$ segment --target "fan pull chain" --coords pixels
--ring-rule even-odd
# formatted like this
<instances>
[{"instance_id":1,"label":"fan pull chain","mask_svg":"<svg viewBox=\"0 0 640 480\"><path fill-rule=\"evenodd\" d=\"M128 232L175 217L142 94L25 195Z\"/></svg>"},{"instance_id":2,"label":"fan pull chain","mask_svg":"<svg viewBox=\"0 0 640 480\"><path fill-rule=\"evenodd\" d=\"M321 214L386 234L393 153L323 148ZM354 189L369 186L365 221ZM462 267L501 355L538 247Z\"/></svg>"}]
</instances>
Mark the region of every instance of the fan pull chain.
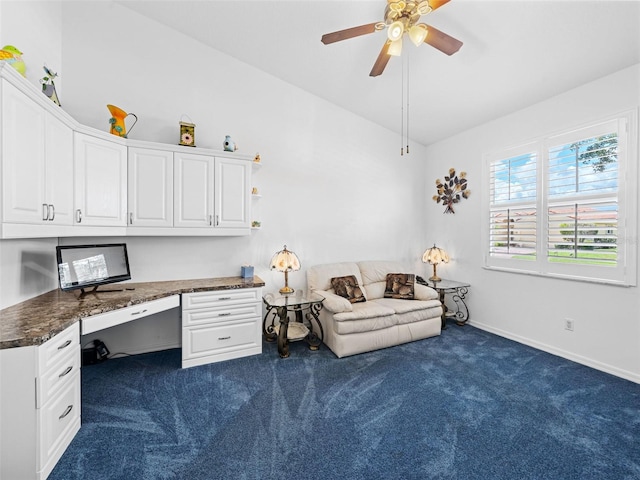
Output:
<instances>
[{"instance_id":1,"label":"fan pull chain","mask_svg":"<svg viewBox=\"0 0 640 480\"><path fill-rule=\"evenodd\" d=\"M410 116L409 111L409 102L410 94L409 96L410 74L409 68L410 66L410 62L409 55L407 55L407 81L406 79L407 84L406 109L406 122L407 126L406 133L406 153L409 154L409 120Z\"/></svg>"},{"instance_id":2,"label":"fan pull chain","mask_svg":"<svg viewBox=\"0 0 640 480\"><path fill-rule=\"evenodd\" d=\"M401 156L405 155L404 154L403 138L404 132L404 67L403 69L404 63L404 57L401 57L401 62L402 67L401 72L401 133L400 137L401 145Z\"/></svg>"}]
</instances>

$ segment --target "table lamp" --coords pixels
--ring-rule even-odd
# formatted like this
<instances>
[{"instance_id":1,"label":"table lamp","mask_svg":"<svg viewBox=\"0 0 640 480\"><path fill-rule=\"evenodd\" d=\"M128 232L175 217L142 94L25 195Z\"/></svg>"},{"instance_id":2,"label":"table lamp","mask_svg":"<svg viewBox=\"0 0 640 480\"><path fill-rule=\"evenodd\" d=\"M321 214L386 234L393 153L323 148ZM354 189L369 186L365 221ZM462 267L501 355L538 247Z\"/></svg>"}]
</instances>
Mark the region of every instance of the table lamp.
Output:
<instances>
[{"instance_id":1,"label":"table lamp","mask_svg":"<svg viewBox=\"0 0 640 480\"><path fill-rule=\"evenodd\" d=\"M294 252L288 250L286 245L284 245L284 249L275 253L272 258L270 264L270 269L279 271L280 272L284 272L285 278L285 286L278 291L284 295L293 293L295 290L288 286L288 272L293 271L298 271L301 267L300 262L297 256Z\"/></svg>"},{"instance_id":2,"label":"table lamp","mask_svg":"<svg viewBox=\"0 0 640 480\"><path fill-rule=\"evenodd\" d=\"M437 282L441 280L441 278L437 276L436 269L437 264L442 263L449 263L449 256L443 249L439 248L435 245L431 248L427 249L424 253L422 259L423 262L433 265L433 275L429 279L430 281Z\"/></svg>"}]
</instances>

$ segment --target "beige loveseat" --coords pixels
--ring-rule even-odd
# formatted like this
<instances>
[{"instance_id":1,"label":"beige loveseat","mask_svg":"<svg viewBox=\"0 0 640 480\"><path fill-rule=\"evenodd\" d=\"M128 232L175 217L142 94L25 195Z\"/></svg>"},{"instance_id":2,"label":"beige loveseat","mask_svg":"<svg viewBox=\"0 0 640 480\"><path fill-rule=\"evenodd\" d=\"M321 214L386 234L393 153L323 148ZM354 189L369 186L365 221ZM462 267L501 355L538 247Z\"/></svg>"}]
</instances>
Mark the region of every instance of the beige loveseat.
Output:
<instances>
[{"instance_id":1,"label":"beige loveseat","mask_svg":"<svg viewBox=\"0 0 640 480\"><path fill-rule=\"evenodd\" d=\"M413 299L385 298L387 287L387 274L410 273L399 263L387 261L364 261L355 263L340 263L316 265L307 269L307 278L309 293L324 296L323 307L319 315L323 328L324 342L338 357L342 357L392 346L441 334L442 306L435 290L417 283L413 285ZM337 294L332 287L332 278L355 276L359 287L366 300L355 303Z\"/></svg>"}]
</instances>

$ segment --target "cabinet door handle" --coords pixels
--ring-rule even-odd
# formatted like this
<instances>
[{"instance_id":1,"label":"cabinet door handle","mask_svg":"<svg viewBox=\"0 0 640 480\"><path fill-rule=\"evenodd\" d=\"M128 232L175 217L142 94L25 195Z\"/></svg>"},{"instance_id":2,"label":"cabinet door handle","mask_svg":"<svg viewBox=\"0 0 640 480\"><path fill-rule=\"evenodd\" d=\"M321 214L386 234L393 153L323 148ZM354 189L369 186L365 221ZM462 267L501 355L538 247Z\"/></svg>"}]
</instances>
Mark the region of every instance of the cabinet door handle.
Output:
<instances>
[{"instance_id":1,"label":"cabinet door handle","mask_svg":"<svg viewBox=\"0 0 640 480\"><path fill-rule=\"evenodd\" d=\"M130 212L129 217L129 224L133 224L133 214L134 213Z\"/></svg>"},{"instance_id":2,"label":"cabinet door handle","mask_svg":"<svg viewBox=\"0 0 640 480\"><path fill-rule=\"evenodd\" d=\"M72 371L73 367L74 366L68 366L66 370L59 375L59 378L61 378L67 375Z\"/></svg>"},{"instance_id":3,"label":"cabinet door handle","mask_svg":"<svg viewBox=\"0 0 640 480\"><path fill-rule=\"evenodd\" d=\"M212 226L213 224L213 216L211 215L209 215L209 225Z\"/></svg>"},{"instance_id":4,"label":"cabinet door handle","mask_svg":"<svg viewBox=\"0 0 640 480\"><path fill-rule=\"evenodd\" d=\"M48 205L45 203L42 204L43 209L42 212L42 220L44 221L48 220Z\"/></svg>"},{"instance_id":5,"label":"cabinet door handle","mask_svg":"<svg viewBox=\"0 0 640 480\"><path fill-rule=\"evenodd\" d=\"M76 212L76 219L77 223L81 223L82 219L82 214L81 209L77 209Z\"/></svg>"},{"instance_id":6,"label":"cabinet door handle","mask_svg":"<svg viewBox=\"0 0 640 480\"><path fill-rule=\"evenodd\" d=\"M216 215L215 218L215 225L218 226L219 226L219 215Z\"/></svg>"},{"instance_id":7,"label":"cabinet door handle","mask_svg":"<svg viewBox=\"0 0 640 480\"><path fill-rule=\"evenodd\" d=\"M61 420L65 418L71 411L73 407L73 405L69 405L65 410L59 417L59 420Z\"/></svg>"},{"instance_id":8,"label":"cabinet door handle","mask_svg":"<svg viewBox=\"0 0 640 480\"><path fill-rule=\"evenodd\" d=\"M226 312L224 313L220 313L219 312L218 317L228 316L231 315L231 312Z\"/></svg>"},{"instance_id":9,"label":"cabinet door handle","mask_svg":"<svg viewBox=\"0 0 640 480\"><path fill-rule=\"evenodd\" d=\"M55 206L52 204L49 205L48 213L48 217L49 221L53 221L55 218Z\"/></svg>"},{"instance_id":10,"label":"cabinet door handle","mask_svg":"<svg viewBox=\"0 0 640 480\"><path fill-rule=\"evenodd\" d=\"M230 295L229 297L220 297L218 300L220 301L229 300L231 299Z\"/></svg>"},{"instance_id":11,"label":"cabinet door handle","mask_svg":"<svg viewBox=\"0 0 640 480\"><path fill-rule=\"evenodd\" d=\"M137 315L143 314L143 313L147 312L147 309L142 309L144 310L133 312L131 314L132 316Z\"/></svg>"},{"instance_id":12,"label":"cabinet door handle","mask_svg":"<svg viewBox=\"0 0 640 480\"><path fill-rule=\"evenodd\" d=\"M218 339L219 341L223 340L227 340L231 338L231 336L228 336L224 337L219 337Z\"/></svg>"},{"instance_id":13,"label":"cabinet door handle","mask_svg":"<svg viewBox=\"0 0 640 480\"><path fill-rule=\"evenodd\" d=\"M71 340L67 340L65 343L58 347L58 350L61 350L65 348L71 344L72 342Z\"/></svg>"}]
</instances>

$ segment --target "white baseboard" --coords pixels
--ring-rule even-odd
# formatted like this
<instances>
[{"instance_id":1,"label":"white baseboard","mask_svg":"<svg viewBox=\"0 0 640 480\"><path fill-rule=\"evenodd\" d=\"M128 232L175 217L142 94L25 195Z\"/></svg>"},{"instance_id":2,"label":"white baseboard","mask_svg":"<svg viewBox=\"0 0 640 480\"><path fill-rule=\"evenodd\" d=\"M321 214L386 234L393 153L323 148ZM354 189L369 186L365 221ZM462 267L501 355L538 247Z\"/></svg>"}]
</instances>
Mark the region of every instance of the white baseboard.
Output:
<instances>
[{"instance_id":1,"label":"white baseboard","mask_svg":"<svg viewBox=\"0 0 640 480\"><path fill-rule=\"evenodd\" d=\"M473 326L480 329L517 342L575 362L618 377L640 384L640 375L579 355L542 343L511 333L477 321L470 321L469 325Z\"/></svg>"}]
</instances>

